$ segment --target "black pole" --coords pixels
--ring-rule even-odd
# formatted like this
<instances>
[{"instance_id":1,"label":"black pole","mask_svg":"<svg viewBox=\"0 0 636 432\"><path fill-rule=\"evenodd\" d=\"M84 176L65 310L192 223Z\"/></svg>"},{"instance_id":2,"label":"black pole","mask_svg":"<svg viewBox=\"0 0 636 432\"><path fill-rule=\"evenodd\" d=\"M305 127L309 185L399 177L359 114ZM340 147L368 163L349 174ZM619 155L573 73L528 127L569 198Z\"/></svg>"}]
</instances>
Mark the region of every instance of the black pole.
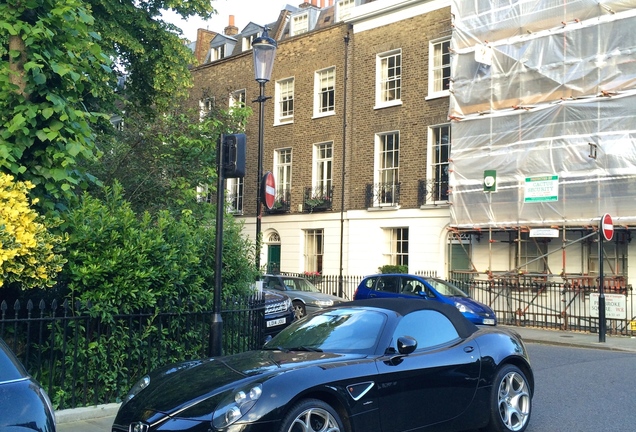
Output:
<instances>
[{"instance_id":1,"label":"black pole","mask_svg":"<svg viewBox=\"0 0 636 432\"><path fill-rule=\"evenodd\" d=\"M260 88L260 94L257 100L259 103L259 130L258 147L257 192L256 199L257 203L256 214L256 258L255 256L256 270L260 278L260 266L261 244L261 228L262 206L261 201L263 169L263 151L264 129L264 103L266 99L264 95L265 87L265 82L259 82Z\"/></svg>"},{"instance_id":2,"label":"black pole","mask_svg":"<svg viewBox=\"0 0 636 432\"><path fill-rule=\"evenodd\" d=\"M344 297L343 279L343 264L344 242L344 217L345 195L346 163L346 144L347 122L347 93L348 71L348 59L349 35L348 32L344 39L345 46L344 67L343 115L342 148L341 199L340 226L340 256L339 267L338 290L338 296L342 298Z\"/></svg>"},{"instance_id":3,"label":"black pole","mask_svg":"<svg viewBox=\"0 0 636 432\"><path fill-rule=\"evenodd\" d=\"M222 276L223 228L223 220L225 199L224 195L225 193L223 169L223 147L224 135L221 136L217 144L217 197L216 220L215 264L215 273L214 296L213 313L210 331L210 342L209 344L210 356L218 356L222 355L222 343L223 321L221 315L221 298Z\"/></svg>"},{"instance_id":4,"label":"black pole","mask_svg":"<svg viewBox=\"0 0 636 432\"><path fill-rule=\"evenodd\" d=\"M606 317L605 300L604 289L603 248L603 240L604 236L603 229L603 216L599 223L599 238L598 242L599 246L598 252L599 262L599 342L606 342Z\"/></svg>"}]
</instances>

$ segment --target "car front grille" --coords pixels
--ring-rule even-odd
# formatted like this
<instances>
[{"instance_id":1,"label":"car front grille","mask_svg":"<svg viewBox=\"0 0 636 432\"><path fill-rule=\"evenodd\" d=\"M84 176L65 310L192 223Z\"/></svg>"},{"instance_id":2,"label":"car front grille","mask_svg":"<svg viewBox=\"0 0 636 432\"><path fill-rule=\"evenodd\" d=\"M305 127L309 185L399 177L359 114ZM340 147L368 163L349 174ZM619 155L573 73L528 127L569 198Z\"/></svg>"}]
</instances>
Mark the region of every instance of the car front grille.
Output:
<instances>
[{"instance_id":1,"label":"car front grille","mask_svg":"<svg viewBox=\"0 0 636 432\"><path fill-rule=\"evenodd\" d=\"M275 302L270 304L266 304L265 307L265 313L266 315L285 311L287 310L288 306L286 301L281 301L283 302Z\"/></svg>"}]
</instances>

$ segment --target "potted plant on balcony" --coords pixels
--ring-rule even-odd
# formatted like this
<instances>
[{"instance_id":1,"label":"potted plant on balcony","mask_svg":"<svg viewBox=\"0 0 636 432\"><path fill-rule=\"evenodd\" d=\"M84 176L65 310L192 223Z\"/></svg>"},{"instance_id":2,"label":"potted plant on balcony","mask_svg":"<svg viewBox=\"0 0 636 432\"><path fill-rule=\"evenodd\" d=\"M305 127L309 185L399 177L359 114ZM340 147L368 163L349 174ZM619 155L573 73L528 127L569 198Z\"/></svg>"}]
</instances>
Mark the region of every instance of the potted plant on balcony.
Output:
<instances>
[{"instance_id":1,"label":"potted plant on balcony","mask_svg":"<svg viewBox=\"0 0 636 432\"><path fill-rule=\"evenodd\" d=\"M306 210L310 212L317 210L326 210L331 209L332 205L332 201L331 197L327 196L312 196L305 198L304 202Z\"/></svg>"}]
</instances>

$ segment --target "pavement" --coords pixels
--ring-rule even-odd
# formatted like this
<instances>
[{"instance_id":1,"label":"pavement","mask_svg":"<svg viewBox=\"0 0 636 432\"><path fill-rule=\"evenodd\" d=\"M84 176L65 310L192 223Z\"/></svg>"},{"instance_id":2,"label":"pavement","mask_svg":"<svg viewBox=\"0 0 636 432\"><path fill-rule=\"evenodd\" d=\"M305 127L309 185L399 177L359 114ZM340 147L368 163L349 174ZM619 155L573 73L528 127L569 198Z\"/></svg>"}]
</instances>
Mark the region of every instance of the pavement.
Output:
<instances>
[{"instance_id":1,"label":"pavement","mask_svg":"<svg viewBox=\"0 0 636 432\"><path fill-rule=\"evenodd\" d=\"M606 335L604 342L600 342L599 334L534 328L510 326L500 326L512 328L517 331L527 343L562 345L581 348L603 349L636 353L636 337L612 336ZM57 432L111 432L111 427L120 404L115 403L88 407L56 411L57 427Z\"/></svg>"}]
</instances>

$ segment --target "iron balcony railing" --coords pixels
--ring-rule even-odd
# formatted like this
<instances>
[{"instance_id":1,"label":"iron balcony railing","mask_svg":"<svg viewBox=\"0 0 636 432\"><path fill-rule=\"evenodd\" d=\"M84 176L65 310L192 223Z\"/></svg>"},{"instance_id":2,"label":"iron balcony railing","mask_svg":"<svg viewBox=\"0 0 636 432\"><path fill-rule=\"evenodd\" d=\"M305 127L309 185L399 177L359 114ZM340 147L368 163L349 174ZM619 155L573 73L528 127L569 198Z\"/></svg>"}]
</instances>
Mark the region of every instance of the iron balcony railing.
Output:
<instances>
[{"instance_id":1,"label":"iron balcony railing","mask_svg":"<svg viewBox=\"0 0 636 432\"><path fill-rule=\"evenodd\" d=\"M432 179L422 179L418 181L418 206L421 206L441 201L444 202L448 201L449 197L449 185L448 180L443 181L439 181Z\"/></svg>"},{"instance_id":2,"label":"iron balcony railing","mask_svg":"<svg viewBox=\"0 0 636 432\"><path fill-rule=\"evenodd\" d=\"M333 196L334 186L327 187L321 184L321 186L311 187L306 187L304 195L303 211L309 213L321 211L327 211L332 209L333 201Z\"/></svg>"},{"instance_id":3,"label":"iron balcony railing","mask_svg":"<svg viewBox=\"0 0 636 432\"><path fill-rule=\"evenodd\" d=\"M384 183L366 184L366 191L365 204L367 208L373 207L394 206L398 205L400 200L400 182L395 183Z\"/></svg>"},{"instance_id":4,"label":"iron balcony railing","mask_svg":"<svg viewBox=\"0 0 636 432\"><path fill-rule=\"evenodd\" d=\"M270 209L266 209L266 213L270 214L274 214L289 213L291 208L291 189L280 189L277 190L275 199L273 207Z\"/></svg>"}]
</instances>

